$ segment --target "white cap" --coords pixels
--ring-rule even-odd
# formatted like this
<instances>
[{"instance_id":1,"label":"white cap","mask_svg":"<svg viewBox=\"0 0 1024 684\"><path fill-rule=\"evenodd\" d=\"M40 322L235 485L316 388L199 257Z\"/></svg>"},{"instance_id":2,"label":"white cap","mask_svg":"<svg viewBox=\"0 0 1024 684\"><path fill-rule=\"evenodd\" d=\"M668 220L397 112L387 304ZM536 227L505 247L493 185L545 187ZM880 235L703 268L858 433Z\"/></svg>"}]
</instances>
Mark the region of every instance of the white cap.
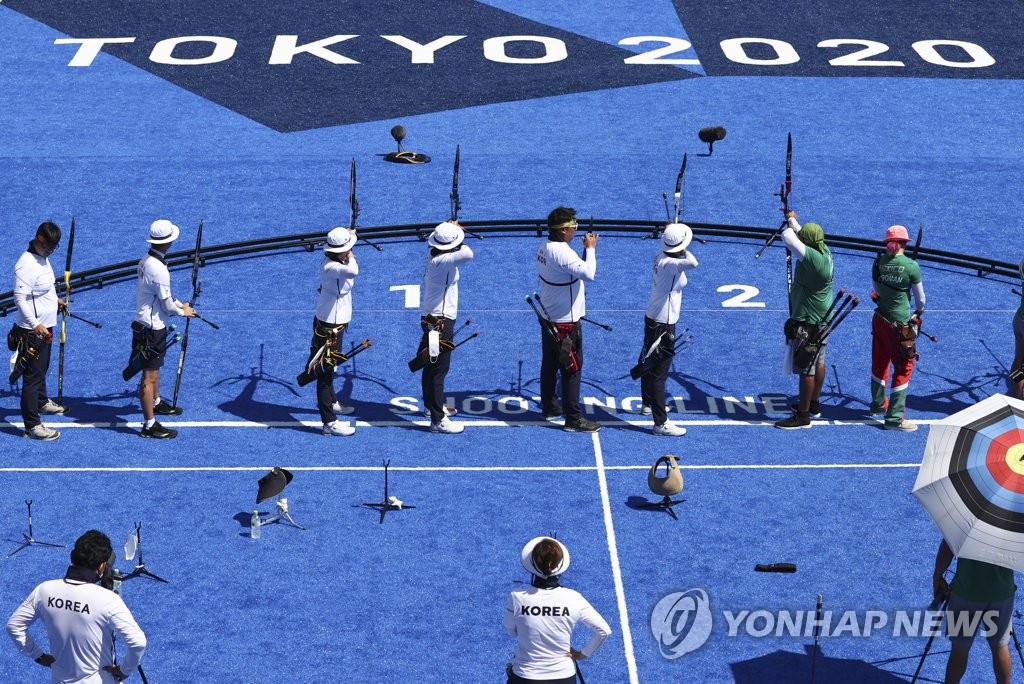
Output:
<instances>
[{"instance_id":1,"label":"white cap","mask_svg":"<svg viewBox=\"0 0 1024 684\"><path fill-rule=\"evenodd\" d=\"M663 251L673 254L685 250L690 243L693 236L692 229L687 225L680 223L672 223L667 225L663 232L662 239Z\"/></svg>"},{"instance_id":2,"label":"white cap","mask_svg":"<svg viewBox=\"0 0 1024 684\"><path fill-rule=\"evenodd\" d=\"M521 562L524 568L529 572L534 575L545 579L563 574L569 568L570 562L570 556L567 548L559 541L550 537L540 536L529 541L524 547L521 554ZM533 561L533 550L540 542L545 540L552 540L561 548L563 556L562 561L551 574L546 574L540 571L535 565Z\"/></svg>"},{"instance_id":3,"label":"white cap","mask_svg":"<svg viewBox=\"0 0 1024 684\"><path fill-rule=\"evenodd\" d=\"M357 239L355 233L344 227L336 227L328 233L324 251L328 253L342 253L350 250Z\"/></svg>"},{"instance_id":4,"label":"white cap","mask_svg":"<svg viewBox=\"0 0 1024 684\"><path fill-rule=\"evenodd\" d=\"M460 226L451 221L439 224L430 235L427 242L431 247L444 251L450 251L461 245L464 239L464 231Z\"/></svg>"},{"instance_id":5,"label":"white cap","mask_svg":"<svg viewBox=\"0 0 1024 684\"><path fill-rule=\"evenodd\" d=\"M150 227L147 242L154 244L164 244L172 242L178 238L180 231L178 227L168 220L160 219L153 222Z\"/></svg>"}]
</instances>

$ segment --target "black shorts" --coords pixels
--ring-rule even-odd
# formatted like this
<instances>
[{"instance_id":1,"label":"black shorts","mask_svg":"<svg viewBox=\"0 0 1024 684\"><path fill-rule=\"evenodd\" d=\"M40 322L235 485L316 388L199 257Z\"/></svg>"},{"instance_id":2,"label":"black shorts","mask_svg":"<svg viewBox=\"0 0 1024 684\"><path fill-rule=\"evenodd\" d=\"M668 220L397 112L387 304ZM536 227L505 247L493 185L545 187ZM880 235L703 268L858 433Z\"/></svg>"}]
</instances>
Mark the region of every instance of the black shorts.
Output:
<instances>
[{"instance_id":1,"label":"black shorts","mask_svg":"<svg viewBox=\"0 0 1024 684\"><path fill-rule=\"evenodd\" d=\"M141 370L159 370L163 365L166 352L166 340L168 332L166 327L158 330L146 327L137 321L132 323L132 356L140 355L141 365Z\"/></svg>"}]
</instances>

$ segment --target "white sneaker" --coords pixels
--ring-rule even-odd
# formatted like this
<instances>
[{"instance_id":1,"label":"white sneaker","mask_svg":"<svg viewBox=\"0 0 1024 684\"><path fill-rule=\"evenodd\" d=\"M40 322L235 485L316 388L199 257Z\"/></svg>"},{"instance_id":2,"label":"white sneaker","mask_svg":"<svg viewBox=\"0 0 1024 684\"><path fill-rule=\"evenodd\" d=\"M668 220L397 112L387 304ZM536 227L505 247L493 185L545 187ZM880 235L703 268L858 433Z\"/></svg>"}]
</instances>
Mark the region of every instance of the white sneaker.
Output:
<instances>
[{"instance_id":1,"label":"white sneaker","mask_svg":"<svg viewBox=\"0 0 1024 684\"><path fill-rule=\"evenodd\" d=\"M67 408L58 404L51 399L47 399L46 403L39 408L39 413L48 414L63 415L67 410Z\"/></svg>"},{"instance_id":2,"label":"white sneaker","mask_svg":"<svg viewBox=\"0 0 1024 684\"><path fill-rule=\"evenodd\" d=\"M323 434L327 436L350 436L355 434L356 429L347 423L343 423L338 421L323 425Z\"/></svg>"},{"instance_id":3,"label":"white sneaker","mask_svg":"<svg viewBox=\"0 0 1024 684\"><path fill-rule=\"evenodd\" d=\"M653 434L661 436L684 436L687 432L686 428L681 427L674 425L671 421L667 421L662 425L655 425L653 429Z\"/></svg>"},{"instance_id":4,"label":"white sneaker","mask_svg":"<svg viewBox=\"0 0 1024 684\"><path fill-rule=\"evenodd\" d=\"M642 405L641 412L642 415L652 415L652 410L650 406L648 405Z\"/></svg>"},{"instance_id":5,"label":"white sneaker","mask_svg":"<svg viewBox=\"0 0 1024 684\"><path fill-rule=\"evenodd\" d=\"M445 412L447 417L454 417L457 413L457 409L450 407L445 406ZM428 408L423 411L425 417L430 418L431 414L429 408Z\"/></svg>"},{"instance_id":6,"label":"white sneaker","mask_svg":"<svg viewBox=\"0 0 1024 684\"><path fill-rule=\"evenodd\" d=\"M904 420L898 423L882 422L882 428L886 430L894 430L904 432L913 432L919 429L917 425Z\"/></svg>"},{"instance_id":7,"label":"white sneaker","mask_svg":"<svg viewBox=\"0 0 1024 684\"><path fill-rule=\"evenodd\" d=\"M332 405L332 410L335 414L342 415L351 415L355 411L354 407L341 404L340 402L334 402Z\"/></svg>"},{"instance_id":8,"label":"white sneaker","mask_svg":"<svg viewBox=\"0 0 1024 684\"><path fill-rule=\"evenodd\" d=\"M44 441L50 441L55 440L60 437L60 432L49 428L41 424L39 424L29 429L24 432L24 437Z\"/></svg>"},{"instance_id":9,"label":"white sneaker","mask_svg":"<svg viewBox=\"0 0 1024 684\"><path fill-rule=\"evenodd\" d=\"M430 424L430 431L435 433L454 434L458 434L464 431L464 425L452 421L445 417L440 422Z\"/></svg>"}]
</instances>

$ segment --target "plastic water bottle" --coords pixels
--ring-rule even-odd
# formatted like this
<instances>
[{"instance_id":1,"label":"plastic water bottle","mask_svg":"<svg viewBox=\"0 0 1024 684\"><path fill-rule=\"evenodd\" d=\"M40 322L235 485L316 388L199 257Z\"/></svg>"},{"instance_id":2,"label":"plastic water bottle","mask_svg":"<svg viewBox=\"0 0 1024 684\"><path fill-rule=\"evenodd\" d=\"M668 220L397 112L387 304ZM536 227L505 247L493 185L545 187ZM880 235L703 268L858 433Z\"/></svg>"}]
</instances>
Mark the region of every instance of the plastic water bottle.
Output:
<instances>
[{"instance_id":1,"label":"plastic water bottle","mask_svg":"<svg viewBox=\"0 0 1024 684\"><path fill-rule=\"evenodd\" d=\"M250 535L252 539L259 539L261 535L261 522L258 510L255 510L252 515L250 529Z\"/></svg>"},{"instance_id":2,"label":"plastic water bottle","mask_svg":"<svg viewBox=\"0 0 1024 684\"><path fill-rule=\"evenodd\" d=\"M116 594L120 595L121 588L122 582L122 578L121 574L119 570L115 568L112 573L112 591Z\"/></svg>"}]
</instances>

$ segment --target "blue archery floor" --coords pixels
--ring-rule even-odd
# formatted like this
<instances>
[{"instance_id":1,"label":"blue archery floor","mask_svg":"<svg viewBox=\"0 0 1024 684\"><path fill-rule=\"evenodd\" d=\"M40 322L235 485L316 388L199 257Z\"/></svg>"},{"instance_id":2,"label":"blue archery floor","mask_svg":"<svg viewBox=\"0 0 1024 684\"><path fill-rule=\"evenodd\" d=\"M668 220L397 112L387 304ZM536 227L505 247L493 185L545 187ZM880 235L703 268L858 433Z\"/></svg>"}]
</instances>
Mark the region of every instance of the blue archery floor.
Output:
<instances>
[{"instance_id":1,"label":"blue archery floor","mask_svg":"<svg viewBox=\"0 0 1024 684\"><path fill-rule=\"evenodd\" d=\"M588 682L810 682L877 684L910 680L927 638L894 636L891 628L814 640L810 635L729 633L725 612L813 611L819 594L827 612L919 611L928 605L938 530L910 493L931 423L1005 389L1017 298L1004 278L924 264L928 333L909 389L908 418L923 426L913 435L884 432L866 414L870 375L870 255L838 252L835 284L863 298L830 341L823 417L795 434L773 428L796 392L796 378L780 375L786 305L784 251L777 245L755 261L760 242L718 239L691 246L702 265L689 277L679 326L694 340L676 359L668 385L670 417L690 430L678 440L653 436L628 371L637 358L656 242L620 234L600 237L597 280L588 287L588 315L614 329L586 328L583 396L588 414L605 426L597 436L564 433L539 413L540 330L523 297L537 288L534 260L539 236L490 236L469 242L478 258L462 271L460 320L482 335L457 350L446 390L468 429L459 437L428 433L417 376L406 369L420 336L413 289L421 280L426 246L413 239L356 248L361 267L345 347L368 338L374 346L341 368L336 386L358 427L353 438L322 437L313 389L294 382L307 354L321 254L302 250L204 265L199 310L222 329L192 324L173 441L140 440L137 385L122 381L135 300L130 281L74 293L72 310L104 325L99 330L70 321L64 392L72 414L49 421L63 433L55 444L22 440L16 389L0 390L0 610L11 611L39 581L63 574L68 550L35 545L8 557L28 530L24 500L31 500L35 538L69 546L88 527L107 531L118 548L141 521L146 567L171 582L130 579L123 594L151 641L143 665L151 682L499 682L515 645L500 626L508 592L529 580L517 559L526 540L556 533L573 553L565 584L581 591L612 625L613 636L582 669ZM586 218L661 221L684 152L689 159L682 199L683 221L766 227L778 226L787 133L794 139L792 207L831 234L878 240L894 222L925 231L923 246L1010 262L1019 261L1023 140L1016 42L1004 28L1016 7L992 1L949 9L912 3L898 12L860 0L837 7L735 3L717 29L689 3L649 0L639 4L494 2L514 13L499 26L471 24L494 12L457 12L467 26L423 24L423 14L386 16L390 3L263 9L275 28L305 14L356 21L359 33L466 32L474 39L518 29L587 37L614 57L616 75L593 74L574 51L565 72L545 64L514 84L495 78L478 49L442 53L438 65L400 65L375 58L312 75L296 62L294 86L305 88L324 75L356 78L343 104L385 116L284 134L104 51L89 68L69 67L68 34L28 15L51 8L24 2L0 4L4 65L0 72L3 187L0 270L14 264L41 219L77 225L73 272L141 258L146 225L163 216L183 229L175 250L190 251L201 219L206 246L349 225L348 166L357 161L361 228L446 220L455 148L460 145L462 220L542 219L556 205L574 206ZM90 35L138 36L131 49L144 57L153 38L244 30L231 3L209 3L140 27L110 7L52 12ZM698 588L708 595L714 622L708 643L679 659L664 658L650 621L661 597ZM619 39L644 34L690 37L703 66L678 68L685 78L653 83L622 71ZM715 57L720 37L777 35L783 10L826 33L801 32L799 63L746 70ZM818 37L865 36L862 26L907 64L901 69L825 68L832 53L813 48ZM967 37L1000 57L994 69L930 69L910 47L914 40ZM273 501L255 505L256 480L276 465L296 476L284 493L300 529L275 523L255 542L247 529L253 508L273 514ZM686 483L677 517L646 509L648 468L665 453L677 453ZM9 646L0 649L0 682L37 682L48 674ZM384 164L395 124L407 128L406 149L430 153L430 165ZM933 645L919 681L940 681L949 647L941 637ZM992 681L987 648L978 642L964 683ZM378 517L387 461L391 494L416 507ZM412 74L416 79L394 104L377 85ZM710 155L696 132L713 124L729 129ZM755 563L795 562L795 574L757 574ZM172 272L174 295L189 299L188 268ZM164 367L162 394L173 394L177 348ZM397 116L440 95L448 109ZM561 92L564 79L594 82L595 91ZM467 105L462 89L470 79L488 96ZM248 105L268 105L275 94L255 87ZM441 2L435 22L460 6ZM51 259L62 268L66 241ZM56 353L48 382L56 391ZM1024 624L1019 598L1013 624Z\"/></svg>"},{"instance_id":2,"label":"blue archery floor","mask_svg":"<svg viewBox=\"0 0 1024 684\"><path fill-rule=\"evenodd\" d=\"M374 346L341 369L338 395L356 407L357 435L341 440L321 437L312 388L298 388L293 379L305 358L319 255L302 251L205 266L202 310L221 330L193 323L180 400L187 413L166 423L182 430L174 442L140 441L135 387L122 381L132 283L76 294L76 309L105 327L74 326L64 383L71 415L51 421L64 435L52 446L16 439L17 402L8 391L2 482L8 542L15 549L27 499L33 499L36 537L70 544L84 522L108 530L118 543L142 520L147 566L172 583L131 580L124 592L154 644L144 664L152 680L249 682L273 676L316 682L327 672L428 682L441 667L459 681L491 681L514 646L499 627L506 594L526 580L516 550L535 534L557 533L574 554L567 584L581 589L610 622L616 634L584 669L596 681L622 681L631 666L642 681L791 681L786 673L815 666L821 681L884 681L913 672L925 639L887 636L826 638L815 658L810 637L728 635L721 620L706 646L676 662L662 658L648 622L653 605L666 593L701 587L711 598L712 610L811 610L819 592L830 610L921 610L930 600L927 578L939 534L909 493L928 433L888 434L865 416L869 371L869 305L861 303L830 342L824 413L811 430L790 432L773 429L796 385L780 372L784 298L783 252L775 248L755 263L753 243L718 241L692 247L703 265L692 274L680 323L695 340L676 360L669 384L671 418L690 428L683 439L656 438L637 409L638 385L627 376L638 350L652 241L608 236L600 241L598 280L588 289L589 315L614 329L585 328L584 396L589 414L606 426L596 437L565 433L538 414L539 330L522 296L533 291L532 254L537 240L493 237L471 242L478 259L463 270L461 319L483 334L457 351L447 388L468 430L458 437L430 434L420 410L419 379L404 366L418 342L418 314L393 287L417 283L425 247L419 242L389 243L382 254L361 246L354 316L345 346L368 336ZM923 276L932 303L959 295L960 309L930 308L926 328L940 343L921 342L922 358L911 385L908 416L927 423L1005 388L1010 309L992 308L1009 286L926 265ZM247 530L258 477L277 464L296 473L285 494L303 530L274 524L254 543ZM13 605L43 576L60 574L67 551L36 546L2 562L4 603ZM646 488L646 470L663 453L678 453L686 484L677 519L636 506L654 498ZM864 295L870 262L865 256L838 253L836 285ZM361 505L383 500L383 461L390 461L390 492L416 507L385 516ZM31 663L6 650L0 668L27 678ZM754 564L794 561L795 575L759 575ZM734 284L750 287L744 308L724 306ZM164 397L172 389L177 353L171 352L162 381ZM925 664L932 678L943 668L944 641ZM244 282L252 309L230 301ZM390 656L368 661L364 654L384 647ZM498 268L501 287L480 283ZM185 287L188 272L174 272L175 288ZM240 652L247 657L222 660L223 651ZM272 514L272 500L257 507Z\"/></svg>"}]
</instances>

